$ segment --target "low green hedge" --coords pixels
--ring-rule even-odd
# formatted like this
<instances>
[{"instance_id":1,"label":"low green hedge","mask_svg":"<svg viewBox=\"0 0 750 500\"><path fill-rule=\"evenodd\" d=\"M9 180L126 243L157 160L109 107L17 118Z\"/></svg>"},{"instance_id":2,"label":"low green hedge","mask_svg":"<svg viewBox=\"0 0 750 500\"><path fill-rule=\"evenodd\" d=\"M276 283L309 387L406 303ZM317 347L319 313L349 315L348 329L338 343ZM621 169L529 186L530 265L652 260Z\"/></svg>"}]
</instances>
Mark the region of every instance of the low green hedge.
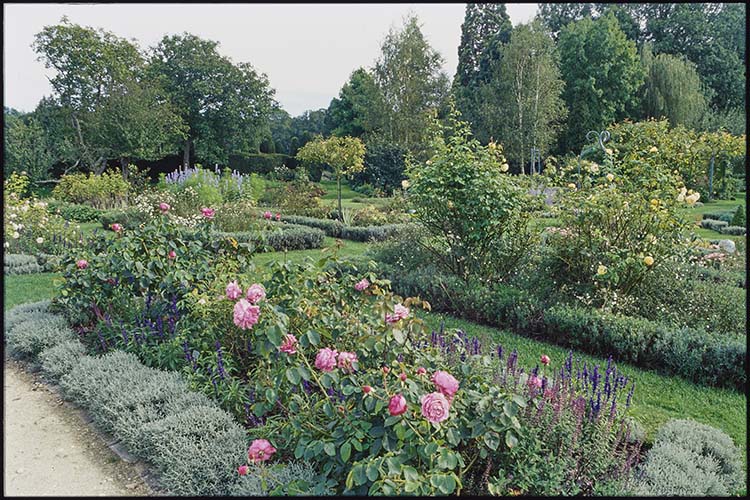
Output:
<instances>
[{"instance_id":1,"label":"low green hedge","mask_svg":"<svg viewBox=\"0 0 750 500\"><path fill-rule=\"evenodd\" d=\"M248 174L255 173L264 175L270 173L275 169L284 166L291 169L296 168L298 162L294 158L284 154L272 153L261 153L257 154L247 155L241 156L233 155L229 157L229 168L237 171L243 174Z\"/></svg>"},{"instance_id":2,"label":"low green hedge","mask_svg":"<svg viewBox=\"0 0 750 500\"><path fill-rule=\"evenodd\" d=\"M746 228L739 226L725 226L720 228L720 232L727 235L742 236L746 234Z\"/></svg>"},{"instance_id":3,"label":"low green hedge","mask_svg":"<svg viewBox=\"0 0 750 500\"><path fill-rule=\"evenodd\" d=\"M701 222L701 227L707 229L713 230L719 232L724 228L726 228L730 223L725 221L720 220L710 219L702 219Z\"/></svg>"},{"instance_id":4,"label":"low green hedge","mask_svg":"<svg viewBox=\"0 0 750 500\"><path fill-rule=\"evenodd\" d=\"M88 223L89 222L97 222L106 211L86 205L65 202L54 200L48 201L47 210L50 214L57 214L66 220L76 222Z\"/></svg>"},{"instance_id":5,"label":"low green hedge","mask_svg":"<svg viewBox=\"0 0 750 500\"><path fill-rule=\"evenodd\" d=\"M147 213L133 209L129 209L127 210L115 210L105 211L99 216L99 221L103 228L107 230L111 228L111 224L116 223L120 224L126 228L131 228L136 227L143 223L147 222L149 216Z\"/></svg>"},{"instance_id":6,"label":"low green hedge","mask_svg":"<svg viewBox=\"0 0 750 500\"><path fill-rule=\"evenodd\" d=\"M560 305L543 309L537 300L524 291L500 284L489 287L476 283L466 283L458 279L440 274L431 269L411 273L393 272L389 266L383 266L395 292L405 296L418 296L430 302L433 310L444 311L472 321L513 330L519 333L532 336L541 336L550 341L596 355L613 355L617 360L681 377L701 384L746 390L746 372L745 368L746 340L744 336L712 334L689 328L674 328L661 323L644 319L610 314L596 310Z\"/></svg>"},{"instance_id":7,"label":"low green hedge","mask_svg":"<svg viewBox=\"0 0 750 500\"><path fill-rule=\"evenodd\" d=\"M709 219L717 221L723 221L729 223L727 224L731 223L733 217L735 212L713 212L703 213L702 216L703 220Z\"/></svg>"},{"instance_id":8,"label":"low green hedge","mask_svg":"<svg viewBox=\"0 0 750 500\"><path fill-rule=\"evenodd\" d=\"M240 243L250 243L260 248L267 247L267 251L284 251L314 249L322 247L325 237L325 233L318 229L299 225L285 224L278 230L263 232L252 231L242 232L215 232L217 236L223 238L232 237Z\"/></svg>"},{"instance_id":9,"label":"low green hedge","mask_svg":"<svg viewBox=\"0 0 750 500\"><path fill-rule=\"evenodd\" d=\"M380 241L386 240L394 235L399 231L410 225L407 224L393 224L378 226L348 226L337 220L325 219L321 219L310 217L288 215L286 216L282 215L281 220L285 222L318 228L324 231L327 236L361 242Z\"/></svg>"},{"instance_id":10,"label":"low green hedge","mask_svg":"<svg viewBox=\"0 0 750 500\"><path fill-rule=\"evenodd\" d=\"M39 264L37 259L38 258L32 255L20 254L5 254L4 255L4 275L14 275L40 273L44 270Z\"/></svg>"}]
</instances>

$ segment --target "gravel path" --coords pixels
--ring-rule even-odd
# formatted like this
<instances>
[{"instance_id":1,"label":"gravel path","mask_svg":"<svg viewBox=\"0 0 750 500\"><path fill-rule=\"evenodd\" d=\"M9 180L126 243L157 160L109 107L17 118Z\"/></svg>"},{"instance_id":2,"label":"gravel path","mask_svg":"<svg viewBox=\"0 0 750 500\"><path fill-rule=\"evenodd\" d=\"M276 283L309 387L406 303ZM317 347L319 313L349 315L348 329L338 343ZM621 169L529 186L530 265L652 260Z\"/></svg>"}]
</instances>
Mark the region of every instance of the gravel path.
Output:
<instances>
[{"instance_id":1,"label":"gravel path","mask_svg":"<svg viewBox=\"0 0 750 500\"><path fill-rule=\"evenodd\" d=\"M52 495L59 496L141 496L154 494L140 476L141 465L124 462L108 448L101 435L85 422L81 411L61 400L58 395L45 385L40 383L35 375L25 372L17 362L4 358L4 496Z\"/></svg>"}]
</instances>

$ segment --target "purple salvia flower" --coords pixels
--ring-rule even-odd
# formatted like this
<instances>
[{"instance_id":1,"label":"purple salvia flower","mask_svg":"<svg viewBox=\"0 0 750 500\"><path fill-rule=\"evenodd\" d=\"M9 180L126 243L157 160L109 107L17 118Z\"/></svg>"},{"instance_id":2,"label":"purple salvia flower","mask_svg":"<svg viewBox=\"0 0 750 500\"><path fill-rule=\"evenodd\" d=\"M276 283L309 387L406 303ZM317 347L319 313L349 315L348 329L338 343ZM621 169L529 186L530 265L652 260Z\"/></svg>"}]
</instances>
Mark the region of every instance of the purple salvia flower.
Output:
<instances>
[{"instance_id":1,"label":"purple salvia flower","mask_svg":"<svg viewBox=\"0 0 750 500\"><path fill-rule=\"evenodd\" d=\"M497 352L498 360L500 361L502 360L503 350L502 346L499 343L497 347Z\"/></svg>"}]
</instances>

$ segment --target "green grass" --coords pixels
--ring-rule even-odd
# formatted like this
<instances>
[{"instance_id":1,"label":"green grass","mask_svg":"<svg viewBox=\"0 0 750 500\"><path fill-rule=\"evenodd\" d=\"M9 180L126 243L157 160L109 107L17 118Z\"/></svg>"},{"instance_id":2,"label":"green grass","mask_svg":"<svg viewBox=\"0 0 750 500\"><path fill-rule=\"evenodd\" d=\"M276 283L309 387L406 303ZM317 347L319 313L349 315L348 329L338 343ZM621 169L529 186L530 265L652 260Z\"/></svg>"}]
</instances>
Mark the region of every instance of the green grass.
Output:
<instances>
[{"instance_id":1,"label":"green grass","mask_svg":"<svg viewBox=\"0 0 750 500\"><path fill-rule=\"evenodd\" d=\"M61 276L60 274L52 273L40 273L38 274L16 275L8 275L4 276L4 310L7 310L17 305L30 302L35 302L52 298L54 293L53 279Z\"/></svg>"},{"instance_id":2,"label":"green grass","mask_svg":"<svg viewBox=\"0 0 750 500\"><path fill-rule=\"evenodd\" d=\"M259 265L265 265L274 260L279 260L300 263L307 257L311 257L317 259L323 257L323 250L326 248L334 249L337 240L334 238L326 237L324 241L323 248L319 249L305 250L298 250L286 252L273 252L256 254L253 258L254 262ZM346 240L339 240L342 245L338 250L338 256L343 258L360 256L366 249L368 245L365 243Z\"/></svg>"},{"instance_id":3,"label":"green grass","mask_svg":"<svg viewBox=\"0 0 750 500\"><path fill-rule=\"evenodd\" d=\"M625 363L617 363L618 370L637 382L631 407L627 413L639 421L647 431L648 439L652 440L657 429L671 418L689 418L718 428L730 435L746 457L747 419L746 396L736 391L700 386L676 377L663 375L653 371L641 369ZM568 349L517 335L508 331L492 328L438 313L419 313L431 328L437 329L443 320L447 328L460 328L469 335L477 336L484 345L502 345L506 354L517 349L519 366L534 367L542 354L548 354L552 360L552 367L559 370L568 353ZM574 356L589 363L594 362L606 367L606 359L574 352Z\"/></svg>"},{"instance_id":4,"label":"green grass","mask_svg":"<svg viewBox=\"0 0 750 500\"><path fill-rule=\"evenodd\" d=\"M344 182L342 185L342 208L361 208L369 204L376 205L382 205L388 202L390 198L374 198L366 196L353 190L348 183ZM323 203L332 206L337 206L337 188L336 181L322 181L318 184L327 192L321 199ZM354 201L355 198L362 201Z\"/></svg>"}]
</instances>

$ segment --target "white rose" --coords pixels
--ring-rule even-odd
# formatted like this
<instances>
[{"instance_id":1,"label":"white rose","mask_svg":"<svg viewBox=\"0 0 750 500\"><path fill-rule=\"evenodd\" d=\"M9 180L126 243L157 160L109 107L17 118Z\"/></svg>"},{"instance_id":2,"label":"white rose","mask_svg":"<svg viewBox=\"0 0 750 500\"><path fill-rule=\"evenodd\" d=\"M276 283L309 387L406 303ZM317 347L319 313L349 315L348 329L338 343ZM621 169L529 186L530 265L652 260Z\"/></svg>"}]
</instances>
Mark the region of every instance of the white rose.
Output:
<instances>
[{"instance_id":1,"label":"white rose","mask_svg":"<svg viewBox=\"0 0 750 500\"><path fill-rule=\"evenodd\" d=\"M38 244L42 244L44 242L44 238L43 237L39 237L36 239L36 243Z\"/></svg>"},{"instance_id":2,"label":"white rose","mask_svg":"<svg viewBox=\"0 0 750 500\"><path fill-rule=\"evenodd\" d=\"M12 235L12 236L14 239L18 239L20 236L20 235L16 230Z\"/></svg>"}]
</instances>

